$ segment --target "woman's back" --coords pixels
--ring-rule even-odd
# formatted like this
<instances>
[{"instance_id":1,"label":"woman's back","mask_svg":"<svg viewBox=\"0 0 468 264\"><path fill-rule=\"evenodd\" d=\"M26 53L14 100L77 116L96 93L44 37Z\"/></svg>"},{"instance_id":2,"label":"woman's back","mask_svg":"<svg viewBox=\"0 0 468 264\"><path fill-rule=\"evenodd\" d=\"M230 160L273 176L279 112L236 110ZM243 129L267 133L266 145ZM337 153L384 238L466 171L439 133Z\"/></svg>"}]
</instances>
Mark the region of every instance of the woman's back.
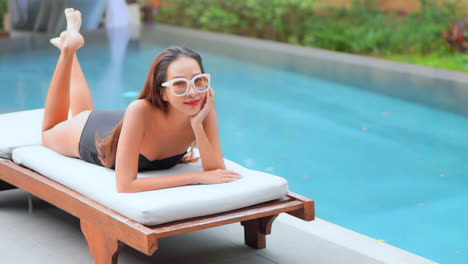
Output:
<instances>
[{"instance_id":1,"label":"woman's back","mask_svg":"<svg viewBox=\"0 0 468 264\"><path fill-rule=\"evenodd\" d=\"M79 144L79 151L81 159L97 165L104 166L99 158L99 152L96 146L96 137L103 139L109 136L118 123L123 119L126 110L95 110L90 113L82 131ZM167 169L174 166L180 162L186 153L186 151L177 155L157 160L151 160L141 154L139 156L138 171ZM115 164L110 167L115 170Z\"/></svg>"}]
</instances>

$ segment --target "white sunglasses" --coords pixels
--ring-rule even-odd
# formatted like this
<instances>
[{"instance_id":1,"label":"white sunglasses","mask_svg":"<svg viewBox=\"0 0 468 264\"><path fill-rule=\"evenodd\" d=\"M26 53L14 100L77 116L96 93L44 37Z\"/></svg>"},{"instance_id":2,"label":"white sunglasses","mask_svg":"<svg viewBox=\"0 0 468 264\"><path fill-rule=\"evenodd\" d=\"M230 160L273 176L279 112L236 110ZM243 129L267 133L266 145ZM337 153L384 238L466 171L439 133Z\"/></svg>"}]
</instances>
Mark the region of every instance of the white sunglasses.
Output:
<instances>
[{"instance_id":1,"label":"white sunglasses","mask_svg":"<svg viewBox=\"0 0 468 264\"><path fill-rule=\"evenodd\" d=\"M176 78L162 84L163 87L170 87L172 93L176 96L184 96L189 93L190 85L194 86L195 91L199 93L203 93L207 91L210 87L210 81L211 77L210 74L205 73L203 74L199 74L193 77L191 81L185 78Z\"/></svg>"}]
</instances>

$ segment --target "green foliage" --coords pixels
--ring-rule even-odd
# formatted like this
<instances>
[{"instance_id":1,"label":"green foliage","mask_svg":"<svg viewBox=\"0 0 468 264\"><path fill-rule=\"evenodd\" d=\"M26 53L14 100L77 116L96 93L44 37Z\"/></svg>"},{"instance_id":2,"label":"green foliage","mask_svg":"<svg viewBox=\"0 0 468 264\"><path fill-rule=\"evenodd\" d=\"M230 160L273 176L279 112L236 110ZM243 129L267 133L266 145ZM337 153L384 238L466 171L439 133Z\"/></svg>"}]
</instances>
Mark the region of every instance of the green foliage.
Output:
<instances>
[{"instance_id":1,"label":"green foliage","mask_svg":"<svg viewBox=\"0 0 468 264\"><path fill-rule=\"evenodd\" d=\"M3 26L4 15L7 11L7 0L0 0L0 30L2 30L4 25Z\"/></svg>"},{"instance_id":2,"label":"green foliage","mask_svg":"<svg viewBox=\"0 0 468 264\"><path fill-rule=\"evenodd\" d=\"M250 36L339 51L380 56L389 56L393 54L414 54L418 55L431 54L449 54L453 53L443 37L443 32L450 28L450 22L460 19L463 15L459 8L461 0L451 0L439 6L434 0L421 0L421 10L407 15L392 13L384 13L380 11L376 0L352 0L352 9L338 8L314 9L314 0L199 0L195 1L187 0L167 0L162 2L161 10L157 17L159 22L220 32Z\"/></svg>"},{"instance_id":3,"label":"green foliage","mask_svg":"<svg viewBox=\"0 0 468 264\"><path fill-rule=\"evenodd\" d=\"M168 0L162 2L162 7L157 17L158 21L171 24L227 33L231 33L285 41L291 40L297 42L301 41L304 37L306 29L303 22L309 16L313 14L313 10L314 4L313 0L232 0L228 1L216 0L200 0L196 1L182 0Z\"/></svg>"},{"instance_id":4,"label":"green foliage","mask_svg":"<svg viewBox=\"0 0 468 264\"><path fill-rule=\"evenodd\" d=\"M347 52L366 54L422 54L437 53L446 54L451 52L450 47L443 38L443 32L449 28L450 22L462 16L456 12L460 1L439 6L432 0L421 0L422 7L420 11L404 16L400 16L395 13L383 13L378 10L375 0L354 0L352 9L332 10L322 14L313 21L309 21L311 29L305 39L304 45L313 46Z\"/></svg>"}]
</instances>

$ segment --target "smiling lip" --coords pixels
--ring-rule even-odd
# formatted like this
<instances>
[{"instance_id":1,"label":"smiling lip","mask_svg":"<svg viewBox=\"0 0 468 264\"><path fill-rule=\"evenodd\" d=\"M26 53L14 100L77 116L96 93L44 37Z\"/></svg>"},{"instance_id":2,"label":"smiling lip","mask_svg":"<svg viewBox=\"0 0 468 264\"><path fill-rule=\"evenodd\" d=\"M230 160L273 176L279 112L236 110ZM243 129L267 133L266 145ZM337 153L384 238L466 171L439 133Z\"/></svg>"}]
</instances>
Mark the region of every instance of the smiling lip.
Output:
<instances>
[{"instance_id":1,"label":"smiling lip","mask_svg":"<svg viewBox=\"0 0 468 264\"><path fill-rule=\"evenodd\" d=\"M190 106L197 106L199 104L200 100L193 100L189 101L183 103L186 104Z\"/></svg>"}]
</instances>

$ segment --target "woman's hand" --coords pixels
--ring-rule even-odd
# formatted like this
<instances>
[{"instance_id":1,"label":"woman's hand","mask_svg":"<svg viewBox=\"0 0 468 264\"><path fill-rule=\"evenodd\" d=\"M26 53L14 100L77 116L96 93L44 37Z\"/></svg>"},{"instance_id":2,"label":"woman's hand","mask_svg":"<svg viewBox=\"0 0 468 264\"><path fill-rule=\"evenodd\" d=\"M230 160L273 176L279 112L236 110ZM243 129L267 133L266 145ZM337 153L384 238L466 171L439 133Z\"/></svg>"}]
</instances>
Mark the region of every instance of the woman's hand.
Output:
<instances>
[{"instance_id":1,"label":"woman's hand","mask_svg":"<svg viewBox=\"0 0 468 264\"><path fill-rule=\"evenodd\" d=\"M207 93L205 100L205 102L201 110L195 116L191 117L191 124L193 129L200 126L207 115L211 110L213 108L214 102L214 92L212 88L210 87Z\"/></svg>"},{"instance_id":2,"label":"woman's hand","mask_svg":"<svg viewBox=\"0 0 468 264\"><path fill-rule=\"evenodd\" d=\"M201 173L197 175L195 181L200 184L214 184L231 182L239 179L243 177L243 176L236 172L232 171L218 169L216 170L206 171Z\"/></svg>"}]
</instances>

